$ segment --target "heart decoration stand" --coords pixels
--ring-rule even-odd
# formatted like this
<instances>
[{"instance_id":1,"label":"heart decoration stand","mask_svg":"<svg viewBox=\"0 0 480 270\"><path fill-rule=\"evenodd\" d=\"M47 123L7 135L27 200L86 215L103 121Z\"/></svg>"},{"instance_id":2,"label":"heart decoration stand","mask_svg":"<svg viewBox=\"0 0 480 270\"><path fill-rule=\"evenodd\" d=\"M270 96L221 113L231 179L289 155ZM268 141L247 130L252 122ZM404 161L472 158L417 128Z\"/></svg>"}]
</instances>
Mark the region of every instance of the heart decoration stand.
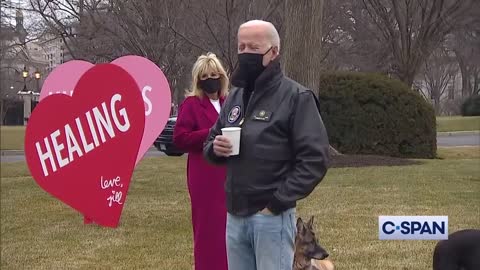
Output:
<instances>
[{"instance_id":1,"label":"heart decoration stand","mask_svg":"<svg viewBox=\"0 0 480 270\"><path fill-rule=\"evenodd\" d=\"M37 184L51 195L83 214L85 224L93 223L109 227L117 227L125 204L134 169L164 127L169 117L171 100L170 90L165 76L157 66L146 58L135 56L125 56L107 64L94 65L84 61L73 60L57 67L45 81L40 96L40 101L31 115L26 131L25 144L25 153L28 167Z\"/></svg>"}]
</instances>

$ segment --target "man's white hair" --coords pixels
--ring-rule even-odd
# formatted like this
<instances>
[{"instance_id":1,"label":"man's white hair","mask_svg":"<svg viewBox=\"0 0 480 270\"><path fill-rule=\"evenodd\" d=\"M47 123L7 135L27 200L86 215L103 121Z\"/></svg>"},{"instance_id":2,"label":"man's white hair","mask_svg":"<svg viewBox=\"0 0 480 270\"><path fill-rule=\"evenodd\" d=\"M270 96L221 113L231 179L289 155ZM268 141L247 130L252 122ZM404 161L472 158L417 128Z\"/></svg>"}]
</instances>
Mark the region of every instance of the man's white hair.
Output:
<instances>
[{"instance_id":1,"label":"man's white hair","mask_svg":"<svg viewBox=\"0 0 480 270\"><path fill-rule=\"evenodd\" d=\"M270 42L271 42L272 46L276 46L280 51L280 38L277 30L273 24L269 22L261 20L250 20L240 25L239 29L243 27L258 26L265 26L268 32L267 33L267 37Z\"/></svg>"}]
</instances>

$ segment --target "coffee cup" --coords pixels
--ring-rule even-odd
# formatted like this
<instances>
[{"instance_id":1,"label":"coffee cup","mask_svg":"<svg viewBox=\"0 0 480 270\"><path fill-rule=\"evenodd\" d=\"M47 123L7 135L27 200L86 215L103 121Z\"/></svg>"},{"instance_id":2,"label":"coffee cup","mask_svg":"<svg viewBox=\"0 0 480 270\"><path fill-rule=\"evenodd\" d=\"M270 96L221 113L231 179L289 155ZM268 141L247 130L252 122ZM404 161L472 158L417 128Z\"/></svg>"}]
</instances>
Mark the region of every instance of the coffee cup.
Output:
<instances>
[{"instance_id":1,"label":"coffee cup","mask_svg":"<svg viewBox=\"0 0 480 270\"><path fill-rule=\"evenodd\" d=\"M223 136L227 137L232 145L232 152L230 156L238 155L239 154L240 146L240 142L241 128L239 127L227 127L221 129L222 131Z\"/></svg>"}]
</instances>

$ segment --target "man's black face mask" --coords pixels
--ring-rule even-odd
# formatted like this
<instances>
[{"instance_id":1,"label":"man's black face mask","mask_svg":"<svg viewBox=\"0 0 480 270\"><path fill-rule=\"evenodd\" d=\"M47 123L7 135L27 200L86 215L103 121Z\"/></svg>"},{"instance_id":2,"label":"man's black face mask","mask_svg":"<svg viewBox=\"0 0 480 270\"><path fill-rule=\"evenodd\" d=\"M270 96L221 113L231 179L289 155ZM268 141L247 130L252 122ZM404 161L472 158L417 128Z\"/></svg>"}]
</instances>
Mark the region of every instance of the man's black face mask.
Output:
<instances>
[{"instance_id":1,"label":"man's black face mask","mask_svg":"<svg viewBox=\"0 0 480 270\"><path fill-rule=\"evenodd\" d=\"M258 77L265 69L263 65L263 57L274 47L270 47L264 54L250 53L246 53L238 54L239 70L238 77L237 79L245 82L247 87L253 87L255 81Z\"/></svg>"}]
</instances>

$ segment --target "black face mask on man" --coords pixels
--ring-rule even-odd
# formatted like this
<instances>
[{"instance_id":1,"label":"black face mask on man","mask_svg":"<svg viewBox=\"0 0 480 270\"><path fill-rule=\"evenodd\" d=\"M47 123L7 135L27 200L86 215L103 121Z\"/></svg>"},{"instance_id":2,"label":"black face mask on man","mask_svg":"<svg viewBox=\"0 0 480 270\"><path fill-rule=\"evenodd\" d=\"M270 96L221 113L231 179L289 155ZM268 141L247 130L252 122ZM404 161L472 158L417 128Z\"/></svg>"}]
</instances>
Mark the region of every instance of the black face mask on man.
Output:
<instances>
[{"instance_id":1,"label":"black face mask on man","mask_svg":"<svg viewBox=\"0 0 480 270\"><path fill-rule=\"evenodd\" d=\"M212 94L217 92L221 90L221 82L220 78L209 78L205 80L199 80L199 85L201 89L205 92L209 94Z\"/></svg>"},{"instance_id":2,"label":"black face mask on man","mask_svg":"<svg viewBox=\"0 0 480 270\"><path fill-rule=\"evenodd\" d=\"M265 69L263 65L263 57L274 47L270 47L264 54L250 53L246 53L238 54L239 69L238 78L236 78L243 81L247 84L246 87L253 86L256 80Z\"/></svg>"}]
</instances>

